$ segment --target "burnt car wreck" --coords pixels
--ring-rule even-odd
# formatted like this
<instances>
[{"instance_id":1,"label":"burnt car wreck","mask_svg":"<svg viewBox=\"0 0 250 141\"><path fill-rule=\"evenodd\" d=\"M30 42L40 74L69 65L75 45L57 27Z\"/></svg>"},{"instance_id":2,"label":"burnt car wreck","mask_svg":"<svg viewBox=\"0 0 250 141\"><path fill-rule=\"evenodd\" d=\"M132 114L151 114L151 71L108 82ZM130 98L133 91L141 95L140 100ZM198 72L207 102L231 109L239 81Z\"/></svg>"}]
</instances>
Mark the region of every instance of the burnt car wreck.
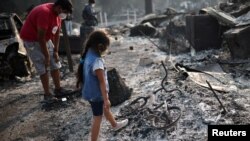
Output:
<instances>
[{"instance_id":1,"label":"burnt car wreck","mask_svg":"<svg viewBox=\"0 0 250 141\"><path fill-rule=\"evenodd\" d=\"M0 68L0 79L5 79L14 78L15 76L24 77L22 76L27 76L30 74L31 70L31 61L30 63L28 56L27 58L25 47L24 49L23 43L19 35L19 31L20 31L22 26L22 22L19 17L15 14L14 13L10 14L2 13L0 15Z\"/></svg>"}]
</instances>

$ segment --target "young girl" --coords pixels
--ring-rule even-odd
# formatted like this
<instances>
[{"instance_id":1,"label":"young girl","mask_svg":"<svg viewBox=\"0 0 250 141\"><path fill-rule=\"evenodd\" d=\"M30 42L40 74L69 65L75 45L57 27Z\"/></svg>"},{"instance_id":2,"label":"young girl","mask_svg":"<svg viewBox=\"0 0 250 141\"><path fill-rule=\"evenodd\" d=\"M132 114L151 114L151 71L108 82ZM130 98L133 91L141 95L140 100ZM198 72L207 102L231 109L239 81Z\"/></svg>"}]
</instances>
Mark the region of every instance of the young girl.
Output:
<instances>
[{"instance_id":1,"label":"young girl","mask_svg":"<svg viewBox=\"0 0 250 141\"><path fill-rule=\"evenodd\" d=\"M110 43L110 41L106 34L102 31L93 31L90 35L86 42L84 50L82 54L80 63L78 68L77 79L77 88L81 88L82 92L83 98L89 102L91 106L93 114L93 120L91 132L91 140L96 141L98 138L103 113L106 118L110 123L114 130L118 130L127 125L128 123L128 119L117 122L114 118L110 110L110 103L108 95L109 87L107 78L107 74L102 56L106 51Z\"/></svg>"}]
</instances>

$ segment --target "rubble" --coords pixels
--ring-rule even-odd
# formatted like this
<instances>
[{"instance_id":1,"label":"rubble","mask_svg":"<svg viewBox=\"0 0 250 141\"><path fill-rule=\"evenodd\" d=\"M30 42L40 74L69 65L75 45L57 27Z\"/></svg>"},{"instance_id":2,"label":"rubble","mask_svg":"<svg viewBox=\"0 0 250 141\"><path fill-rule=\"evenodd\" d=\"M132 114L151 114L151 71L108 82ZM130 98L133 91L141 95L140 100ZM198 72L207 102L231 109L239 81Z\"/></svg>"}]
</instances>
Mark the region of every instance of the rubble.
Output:
<instances>
[{"instance_id":1,"label":"rubble","mask_svg":"<svg viewBox=\"0 0 250 141\"><path fill-rule=\"evenodd\" d=\"M213 89L224 92L237 91L237 88L233 82L232 78L224 72L223 71L219 64L205 64L207 65L202 68L200 65L198 69L196 69L188 68L188 67L178 64L175 65L175 67L179 70L183 72L181 73L185 73L187 74L189 79L190 79L196 83L204 87L210 87L207 85L207 81L212 85ZM202 72L201 70L202 69Z\"/></svg>"},{"instance_id":2,"label":"rubble","mask_svg":"<svg viewBox=\"0 0 250 141\"><path fill-rule=\"evenodd\" d=\"M145 97L155 95L155 99L150 99L144 107L153 108L157 105L165 101L167 103L156 111L163 111L169 108L178 106L181 110L181 116L174 126L164 129L158 129L154 127L162 127L163 124L159 124L152 119L148 119L148 111L139 111L130 115L129 125L122 130L117 132L112 132L108 123L104 121L100 135L102 139L109 140L150 140L154 139L163 140L186 139L202 140L207 139L207 124L248 124L250 118L248 109L250 98L248 94L250 91L249 86L239 87L244 81L240 82L242 76L246 79L250 78L247 71L245 72L233 71L243 69L244 70L249 61L231 61L225 57L226 50L214 50L197 52L195 56L191 57L189 53L183 54L172 54L172 63L170 63L169 56L154 46L148 39L135 37L125 37L119 46L111 46L110 50L111 54L105 57L107 67L114 68L118 70L122 80L126 83L128 87L133 89L130 98L117 106L112 106L112 111L118 118L122 113L118 112L125 109L131 102L140 97ZM42 98L42 89L40 85L39 78L36 77L31 80L24 80L20 83L5 83L0 85L1 91L1 117L1 135L2 139L9 139L13 140L17 139L50 140L88 140L92 114L87 102L82 102L80 97L67 98L66 102L56 104L51 108L42 106L40 102ZM210 62L220 62L221 67L224 72L232 76L233 81L237 80L237 85L238 91L217 92L216 93L223 104L227 109L226 115L221 114L220 105L209 88L202 87L191 80L183 77L182 73L177 72L172 64L180 63L184 64L190 68L202 68L199 66ZM74 74L68 72L66 57L61 56L63 66L61 70L63 74L62 87L74 89L75 83L75 78ZM140 59L145 57L152 59L154 63L149 66L139 66ZM179 110L173 111L173 121L178 118ZM78 64L79 59L79 55L73 55L74 64ZM158 60L162 60L166 66L167 74L161 64ZM162 89L162 84L169 93ZM24 114L17 113L16 109ZM133 50L128 49L133 45ZM157 42L156 38L151 41ZM181 89L181 93L177 90L174 89Z\"/></svg>"},{"instance_id":3,"label":"rubble","mask_svg":"<svg viewBox=\"0 0 250 141\"><path fill-rule=\"evenodd\" d=\"M140 58L139 65L142 66L148 66L152 64L153 64L153 59L147 58Z\"/></svg>"},{"instance_id":4,"label":"rubble","mask_svg":"<svg viewBox=\"0 0 250 141\"><path fill-rule=\"evenodd\" d=\"M208 36L204 36L199 47L195 46L190 40L201 40L202 33L192 39L191 30L186 37L186 29L190 27L183 17L175 16L170 21L160 22L166 28L165 33L160 37L165 39L163 43L165 50L158 43L164 39L145 37L140 37L142 34L137 37L130 37L126 34L132 26L110 27L109 33L112 33L111 38L112 42L109 51L110 53L105 56L105 60L108 68L115 68L114 75L117 79L111 82L116 90L110 95L120 96L113 99L111 103L118 102L113 105L111 109L117 119L129 118L129 124L123 129L119 131L113 131L110 127L108 123L104 120L100 134L101 139L110 141L125 140L207 140L208 133L208 125L216 125L231 124L236 125L249 124L250 120L249 108L250 106L250 91L249 76L250 66L249 55L243 53L248 52L248 26L238 26L239 21L231 24L230 19L216 10L212 10L217 17L208 14L192 15L188 15L193 18L200 17L205 19L204 23L197 27L196 31L204 28L204 33L214 32ZM76 140L88 140L90 135L90 130L92 113L88 102L81 100L80 92L71 97L67 97L67 101L56 103L53 105L44 105L40 103L42 96L42 90L38 76L31 79L20 79L19 82L0 82L0 107L1 111L0 126L0 135L2 140L63 140L67 141ZM62 60L62 86L68 88L75 89L75 75L67 70L68 66L65 56L60 55ZM72 54L75 69L79 61L79 54ZM216 40L216 46L205 46L207 41ZM195 53L189 51L193 48L197 49ZM222 18L226 17L227 20L218 20L218 17ZM226 27L226 29L222 31L221 26ZM162 27L153 27L157 30ZM224 10L227 11L231 13L231 9ZM242 23L247 23L248 19L247 19ZM221 21L227 24L221 25ZM233 21L237 18L232 17ZM190 44L186 42L189 40Z\"/></svg>"},{"instance_id":5,"label":"rubble","mask_svg":"<svg viewBox=\"0 0 250 141\"><path fill-rule=\"evenodd\" d=\"M159 15L154 14L150 14L143 17L140 23L141 24L147 23L148 22L152 24L153 26L157 27L161 26L161 24L167 20L169 20L177 15L184 14L182 13L178 13L175 9L171 8L167 8L166 11Z\"/></svg>"},{"instance_id":6,"label":"rubble","mask_svg":"<svg viewBox=\"0 0 250 141\"><path fill-rule=\"evenodd\" d=\"M215 9L211 7L207 7L209 8L205 8L201 10L202 13L205 12L212 16L216 18L220 24L222 24L226 26L232 27L236 25L236 19L232 16L231 15L221 11Z\"/></svg>"},{"instance_id":7,"label":"rubble","mask_svg":"<svg viewBox=\"0 0 250 141\"><path fill-rule=\"evenodd\" d=\"M159 48L166 52L173 54L176 54L189 52L190 48L190 44L187 39L186 36L186 22L184 21L185 13L184 15L180 14L182 15L176 14L178 15L172 15L173 17L168 20L170 21L167 21L165 27L161 32L159 39Z\"/></svg>"},{"instance_id":8,"label":"rubble","mask_svg":"<svg viewBox=\"0 0 250 141\"><path fill-rule=\"evenodd\" d=\"M132 37L137 36L145 36L156 37L158 33L157 30L151 23L147 22L148 23L141 24L132 28L131 28L130 32L130 36Z\"/></svg>"},{"instance_id":9,"label":"rubble","mask_svg":"<svg viewBox=\"0 0 250 141\"><path fill-rule=\"evenodd\" d=\"M191 44L193 48L197 51L215 48L220 48L223 40L225 40L231 52L231 56L236 59L249 58L249 50L247 46L249 40L246 39L247 33L249 32L246 26L250 24L249 19L249 12L245 9L249 9L249 5L247 4L242 7L240 6L244 4L234 4L228 5L224 3L219 5L220 9L210 7L204 8L200 10L200 15L196 16L187 16L187 38ZM202 21L202 17L206 17L212 20L207 20L199 23L198 16ZM238 13L237 18L235 18L236 14L233 16L232 12L236 10L241 11L236 13ZM211 16L217 20L212 19L210 16ZM225 11L221 11L221 9ZM195 31L199 31L198 33ZM205 32L206 34L202 34Z\"/></svg>"},{"instance_id":10,"label":"rubble","mask_svg":"<svg viewBox=\"0 0 250 141\"><path fill-rule=\"evenodd\" d=\"M208 15L196 15L194 16L186 16L186 37L190 43L193 48L197 51L213 49L218 49L221 47L222 41L221 35L222 35L223 30L216 19Z\"/></svg>"},{"instance_id":11,"label":"rubble","mask_svg":"<svg viewBox=\"0 0 250 141\"><path fill-rule=\"evenodd\" d=\"M223 34L228 44L228 46L230 50L231 54L233 58L244 59L246 59L250 57L249 39L250 33L250 26L246 26L244 27L234 28L229 30Z\"/></svg>"}]
</instances>

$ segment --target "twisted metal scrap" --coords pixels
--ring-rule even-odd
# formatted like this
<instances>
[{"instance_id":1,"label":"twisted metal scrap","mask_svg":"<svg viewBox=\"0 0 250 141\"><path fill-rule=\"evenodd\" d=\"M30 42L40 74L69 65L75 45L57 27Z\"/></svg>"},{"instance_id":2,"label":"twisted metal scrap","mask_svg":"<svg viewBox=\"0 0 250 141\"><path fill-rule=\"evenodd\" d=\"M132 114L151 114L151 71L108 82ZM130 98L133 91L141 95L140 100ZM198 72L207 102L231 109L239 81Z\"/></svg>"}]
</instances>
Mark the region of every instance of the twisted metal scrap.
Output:
<instances>
[{"instance_id":1,"label":"twisted metal scrap","mask_svg":"<svg viewBox=\"0 0 250 141\"><path fill-rule=\"evenodd\" d=\"M167 107L167 100L165 100L161 103L156 105L150 105L155 107L151 108L148 108L150 107L146 106L151 96L146 96L144 97L139 97L134 100L129 104L123 107L120 112L121 115L116 116L119 118L128 118L135 121L139 121L138 126L141 126L141 124L143 120L143 125L148 126L147 128L151 128L161 130L165 130L175 125L179 120L181 116L181 108L176 106L169 107L165 108L162 106L166 105ZM162 81L161 82L161 88L153 92L153 94L155 94L161 90L163 90L167 93L177 91L181 93L182 95L182 93L179 89L167 90L164 85L164 82L167 80L168 76L167 70L162 60L161 62L162 66L163 66L166 73Z\"/></svg>"},{"instance_id":2,"label":"twisted metal scrap","mask_svg":"<svg viewBox=\"0 0 250 141\"><path fill-rule=\"evenodd\" d=\"M153 92L155 94L160 91L163 90L167 93L171 93L172 92L177 91L181 94L183 93L178 89L167 90L164 85L164 82L167 81L168 75L167 69L166 68L162 60L161 63L165 71L165 75L162 81L161 82L161 88L160 88Z\"/></svg>"},{"instance_id":3,"label":"twisted metal scrap","mask_svg":"<svg viewBox=\"0 0 250 141\"><path fill-rule=\"evenodd\" d=\"M145 109L147 110L152 114L149 114L148 119L153 121L152 125L151 126L156 129L163 129L165 130L173 126L177 123L181 116L181 109L179 107L175 106L171 107L168 107L167 111L162 112L158 111L151 111L151 109L147 108ZM178 112L178 116L173 121L173 115L170 115L171 111L175 111ZM156 124L158 123L161 122L165 125L161 126L161 124ZM164 105L163 103L162 106Z\"/></svg>"},{"instance_id":4,"label":"twisted metal scrap","mask_svg":"<svg viewBox=\"0 0 250 141\"><path fill-rule=\"evenodd\" d=\"M124 107L125 108L124 111L121 111L125 114L116 117L123 118L128 118L135 119L141 116L143 117L142 120L145 120L146 124L151 128L158 129L163 129L165 130L173 126L177 123L181 116L181 110L179 107L175 106L171 107L167 107L167 111L165 110L157 110L160 108L166 103L163 102L156 106L152 109L148 108L149 107L144 107L147 103L150 96L146 96L148 97L139 97L132 101L128 106ZM178 114L178 116L173 119L173 115L169 114L172 112L177 112ZM142 104L141 105L140 101L143 100ZM151 123L148 122L152 121L151 122Z\"/></svg>"}]
</instances>

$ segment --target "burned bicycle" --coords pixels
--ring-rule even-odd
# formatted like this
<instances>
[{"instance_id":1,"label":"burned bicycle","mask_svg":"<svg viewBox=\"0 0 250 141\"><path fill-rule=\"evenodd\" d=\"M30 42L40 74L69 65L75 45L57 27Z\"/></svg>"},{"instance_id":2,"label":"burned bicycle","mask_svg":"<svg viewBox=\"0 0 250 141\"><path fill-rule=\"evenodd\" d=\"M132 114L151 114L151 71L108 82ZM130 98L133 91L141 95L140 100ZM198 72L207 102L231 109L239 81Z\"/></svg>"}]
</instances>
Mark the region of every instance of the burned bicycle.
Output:
<instances>
[{"instance_id":1,"label":"burned bicycle","mask_svg":"<svg viewBox=\"0 0 250 141\"><path fill-rule=\"evenodd\" d=\"M176 106L171 106L173 107L168 106L165 101L159 104L154 104L148 107L146 106L148 101L151 98L149 97L139 97L133 101L128 105L124 106L121 110L119 115L116 117L123 118L125 117L133 120L139 117L141 117L141 120L144 120L146 125L150 128L158 129L162 129L164 130L176 125L177 121L180 119L181 115L181 110L180 108Z\"/></svg>"},{"instance_id":2,"label":"burned bicycle","mask_svg":"<svg viewBox=\"0 0 250 141\"><path fill-rule=\"evenodd\" d=\"M161 85L162 87L154 92L153 95L151 95L143 97L139 97L134 100L120 109L120 114L116 116L119 118L127 118L131 120L132 121L139 121L139 122L143 121L144 125L146 125L148 129L149 128L154 129L165 130L176 125L181 116L181 110L179 107L175 106L169 106L167 103L168 99L163 100L159 100L160 98L155 94L161 90L163 90L167 93L175 91L177 91L181 93L181 91L177 89L170 90L166 90L166 89L163 84L167 77L167 70L162 61L162 64L166 72L166 75L163 80ZM158 102L154 101L158 99Z\"/></svg>"}]
</instances>

